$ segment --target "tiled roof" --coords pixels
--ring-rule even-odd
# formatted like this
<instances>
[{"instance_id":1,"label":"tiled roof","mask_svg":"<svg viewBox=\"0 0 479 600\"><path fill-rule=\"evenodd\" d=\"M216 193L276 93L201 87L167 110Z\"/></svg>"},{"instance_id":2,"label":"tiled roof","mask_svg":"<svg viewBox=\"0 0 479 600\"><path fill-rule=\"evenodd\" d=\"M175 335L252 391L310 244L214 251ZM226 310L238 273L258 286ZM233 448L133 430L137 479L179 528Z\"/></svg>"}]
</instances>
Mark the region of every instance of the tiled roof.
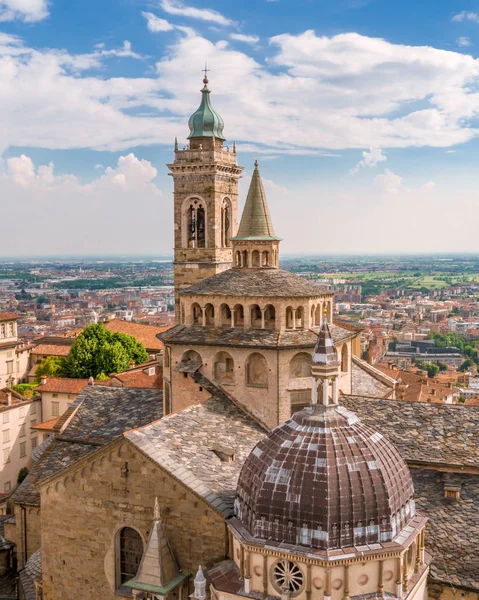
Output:
<instances>
[{"instance_id":1,"label":"tiled roof","mask_svg":"<svg viewBox=\"0 0 479 600\"><path fill-rule=\"evenodd\" d=\"M141 426L161 418L162 414L162 392L158 390L122 388L113 388L97 386L87 386L72 404L56 425L65 423L70 416L72 418L64 430L58 433L57 437L47 439L48 445L38 461L32 468L29 474L12 496L15 501L38 505L40 499L36 484L43 479L53 475L118 437L125 431Z\"/></svg>"},{"instance_id":2,"label":"tiled roof","mask_svg":"<svg viewBox=\"0 0 479 600\"><path fill-rule=\"evenodd\" d=\"M387 383L387 376L385 376L383 381L374 376L374 368L353 356L352 367L352 393L359 396L376 397L383 398L390 397L394 390L394 383L392 380L389 386Z\"/></svg>"},{"instance_id":3,"label":"tiled roof","mask_svg":"<svg viewBox=\"0 0 479 600\"><path fill-rule=\"evenodd\" d=\"M70 345L52 344L44 344L40 343L30 352L35 355L60 356L67 356L69 352L71 347Z\"/></svg>"},{"instance_id":4,"label":"tiled roof","mask_svg":"<svg viewBox=\"0 0 479 600\"><path fill-rule=\"evenodd\" d=\"M479 591L479 521L477 511L479 504L479 475L444 473L419 469L412 469L412 475L415 487L415 496L418 509L429 516L425 542L426 548L433 558L430 575L431 580L455 586L465 586ZM446 500L444 488L446 484L460 487L460 498L456 500Z\"/></svg>"},{"instance_id":5,"label":"tiled roof","mask_svg":"<svg viewBox=\"0 0 479 600\"><path fill-rule=\"evenodd\" d=\"M40 385L35 389L39 392L68 393L71 394L79 394L88 384L88 379L62 378L53 378L47 378L46 383Z\"/></svg>"},{"instance_id":6,"label":"tiled roof","mask_svg":"<svg viewBox=\"0 0 479 600\"><path fill-rule=\"evenodd\" d=\"M98 384L110 387L120 386L123 387L133 388L154 389L161 388L162 384L162 379L158 374L150 375L147 374L142 371L135 371L133 372L126 372L112 376L110 380L102 382L98 382Z\"/></svg>"},{"instance_id":7,"label":"tiled roof","mask_svg":"<svg viewBox=\"0 0 479 600\"><path fill-rule=\"evenodd\" d=\"M44 431L49 431L53 432L54 430L55 425L58 423L59 417L56 417L49 420L39 424L31 427L31 429L35 430Z\"/></svg>"},{"instance_id":8,"label":"tiled roof","mask_svg":"<svg viewBox=\"0 0 479 600\"><path fill-rule=\"evenodd\" d=\"M275 330L227 328L189 327L182 325L177 325L161 335L163 342L191 345L217 345L243 347L259 347L266 348L289 347L314 348L318 335L318 330L294 330L281 333ZM349 339L354 334L330 323L330 330L332 338L335 344Z\"/></svg>"},{"instance_id":9,"label":"tiled roof","mask_svg":"<svg viewBox=\"0 0 479 600\"><path fill-rule=\"evenodd\" d=\"M20 317L20 315L13 313L4 312L0 312L0 322L2 322L14 320L18 320Z\"/></svg>"},{"instance_id":10,"label":"tiled roof","mask_svg":"<svg viewBox=\"0 0 479 600\"><path fill-rule=\"evenodd\" d=\"M25 600L36 600L37 596L36 594L35 581L40 582L42 581L41 549L39 549L30 557L26 563L25 568L20 571L19 576L21 586Z\"/></svg>"},{"instance_id":11,"label":"tiled roof","mask_svg":"<svg viewBox=\"0 0 479 600\"><path fill-rule=\"evenodd\" d=\"M246 458L252 449L265 433L261 427L228 400L213 397L198 405L194 406L139 429L125 433L125 437L158 464L202 497L226 516L232 515L234 497L239 473ZM230 462L222 460L216 452L232 446L235 459Z\"/></svg>"},{"instance_id":12,"label":"tiled roof","mask_svg":"<svg viewBox=\"0 0 479 600\"><path fill-rule=\"evenodd\" d=\"M0 409L10 406L8 405L9 393L11 396L11 405L19 405L30 400L25 399L22 395L7 387L0 389Z\"/></svg>"},{"instance_id":13,"label":"tiled roof","mask_svg":"<svg viewBox=\"0 0 479 600\"><path fill-rule=\"evenodd\" d=\"M246 460L239 478L235 506L236 517L254 538L267 539L268 543L300 545L325 550L331 550L393 541L407 526L414 517L413 486L409 470L399 452L383 435L342 406L332 405L328 406L318 405L295 413L289 420L275 428L266 438L261 439Z\"/></svg>"},{"instance_id":14,"label":"tiled roof","mask_svg":"<svg viewBox=\"0 0 479 600\"><path fill-rule=\"evenodd\" d=\"M390 439L408 462L442 464L476 467L479 463L479 407L421 403L413 403L396 400L387 400L348 396L343 396L340 403L353 411L364 421Z\"/></svg>"},{"instance_id":15,"label":"tiled roof","mask_svg":"<svg viewBox=\"0 0 479 600\"><path fill-rule=\"evenodd\" d=\"M170 327L161 327L125 321L117 319L112 320L104 323L105 328L114 333L123 333L131 336L144 345L147 350L153 352L161 352L163 345L157 336L168 329Z\"/></svg>"},{"instance_id":16,"label":"tiled roof","mask_svg":"<svg viewBox=\"0 0 479 600\"><path fill-rule=\"evenodd\" d=\"M296 300L301 297L317 297L325 294L332 295L332 293L316 284L300 276L281 269L263 269L252 271L247 271L240 269L229 269L206 279L182 291L182 295L202 295L242 297L246 296L263 297L274 297L283 298L290 297Z\"/></svg>"}]
</instances>

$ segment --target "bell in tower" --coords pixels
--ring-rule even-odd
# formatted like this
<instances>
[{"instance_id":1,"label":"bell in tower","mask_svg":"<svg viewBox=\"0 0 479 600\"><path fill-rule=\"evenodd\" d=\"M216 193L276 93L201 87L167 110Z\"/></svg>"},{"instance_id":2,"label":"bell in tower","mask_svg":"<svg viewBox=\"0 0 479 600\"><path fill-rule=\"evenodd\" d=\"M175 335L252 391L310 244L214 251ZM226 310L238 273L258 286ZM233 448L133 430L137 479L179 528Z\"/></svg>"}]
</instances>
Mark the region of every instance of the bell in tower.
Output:
<instances>
[{"instance_id":1,"label":"bell in tower","mask_svg":"<svg viewBox=\"0 0 479 600\"><path fill-rule=\"evenodd\" d=\"M189 120L190 133L187 146L181 149L175 141L175 158L172 164L167 165L174 180L174 270L176 323L182 323L179 292L207 278L232 267L232 238L236 234L238 219L238 184L243 168L238 166L235 146L231 149L224 144L225 140L223 133L224 121L211 105L206 68L200 104Z\"/></svg>"}]
</instances>

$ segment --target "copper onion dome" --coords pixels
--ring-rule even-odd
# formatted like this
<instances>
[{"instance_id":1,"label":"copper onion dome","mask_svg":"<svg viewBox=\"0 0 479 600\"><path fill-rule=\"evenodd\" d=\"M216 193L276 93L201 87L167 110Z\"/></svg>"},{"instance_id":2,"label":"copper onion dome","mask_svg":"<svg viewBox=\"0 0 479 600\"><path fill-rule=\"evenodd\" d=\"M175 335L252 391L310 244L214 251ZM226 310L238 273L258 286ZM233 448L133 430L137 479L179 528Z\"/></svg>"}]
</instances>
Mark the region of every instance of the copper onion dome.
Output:
<instances>
[{"instance_id":1,"label":"copper onion dome","mask_svg":"<svg viewBox=\"0 0 479 600\"><path fill-rule=\"evenodd\" d=\"M224 141L223 131L224 123L222 118L212 107L210 99L210 91L208 87L208 79L205 73L205 77L203 80L204 86L201 91L202 95L200 106L191 116L188 123L190 131L189 139L197 137L212 137Z\"/></svg>"},{"instance_id":2,"label":"copper onion dome","mask_svg":"<svg viewBox=\"0 0 479 600\"><path fill-rule=\"evenodd\" d=\"M247 459L240 474L235 505L236 516L254 537L281 543L306 546L327 550L391 541L415 516L414 491L409 469L395 447L381 435L360 421L355 414L338 405L326 406L317 405L296 413L290 420L274 429L268 437L259 442Z\"/></svg>"}]
</instances>

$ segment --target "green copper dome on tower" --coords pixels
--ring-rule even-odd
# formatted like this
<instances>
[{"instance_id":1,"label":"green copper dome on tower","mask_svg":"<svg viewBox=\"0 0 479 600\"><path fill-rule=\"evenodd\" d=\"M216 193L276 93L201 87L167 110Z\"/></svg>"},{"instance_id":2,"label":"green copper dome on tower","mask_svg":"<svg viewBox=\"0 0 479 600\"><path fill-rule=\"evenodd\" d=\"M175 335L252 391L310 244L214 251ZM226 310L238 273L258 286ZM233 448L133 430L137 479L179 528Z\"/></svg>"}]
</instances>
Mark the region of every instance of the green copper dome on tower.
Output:
<instances>
[{"instance_id":1,"label":"green copper dome on tower","mask_svg":"<svg viewBox=\"0 0 479 600\"><path fill-rule=\"evenodd\" d=\"M202 99L199 107L191 116L188 123L190 130L190 134L187 139L201 137L207 137L216 138L220 140L225 141L223 134L224 123L222 118L212 107L210 101L210 91L207 86L208 80L206 76L203 80L204 86L201 91L202 95Z\"/></svg>"}]
</instances>

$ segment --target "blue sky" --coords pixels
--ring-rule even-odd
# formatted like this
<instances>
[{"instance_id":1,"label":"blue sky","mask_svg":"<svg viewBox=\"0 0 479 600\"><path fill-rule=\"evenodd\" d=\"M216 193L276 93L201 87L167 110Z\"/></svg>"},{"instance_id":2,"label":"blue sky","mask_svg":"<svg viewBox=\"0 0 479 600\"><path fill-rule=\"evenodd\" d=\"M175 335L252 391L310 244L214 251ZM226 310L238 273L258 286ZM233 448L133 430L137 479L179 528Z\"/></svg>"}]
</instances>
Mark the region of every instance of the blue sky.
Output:
<instances>
[{"instance_id":1,"label":"blue sky","mask_svg":"<svg viewBox=\"0 0 479 600\"><path fill-rule=\"evenodd\" d=\"M240 164L246 166L240 192L244 199L255 156L259 159L274 222L285 252L478 252L476 228L479 217L478 187L479 39L479 2L432 2L363 0L244 0L238 2L159 0L50 0L0 0L0 196L5 214L0 246L0 256L27 254L169 254L172 243L172 182L164 165L172 159L173 138L187 139L187 118L200 102L201 69L208 60L213 105L224 118L226 138L237 141Z\"/></svg>"}]
</instances>

